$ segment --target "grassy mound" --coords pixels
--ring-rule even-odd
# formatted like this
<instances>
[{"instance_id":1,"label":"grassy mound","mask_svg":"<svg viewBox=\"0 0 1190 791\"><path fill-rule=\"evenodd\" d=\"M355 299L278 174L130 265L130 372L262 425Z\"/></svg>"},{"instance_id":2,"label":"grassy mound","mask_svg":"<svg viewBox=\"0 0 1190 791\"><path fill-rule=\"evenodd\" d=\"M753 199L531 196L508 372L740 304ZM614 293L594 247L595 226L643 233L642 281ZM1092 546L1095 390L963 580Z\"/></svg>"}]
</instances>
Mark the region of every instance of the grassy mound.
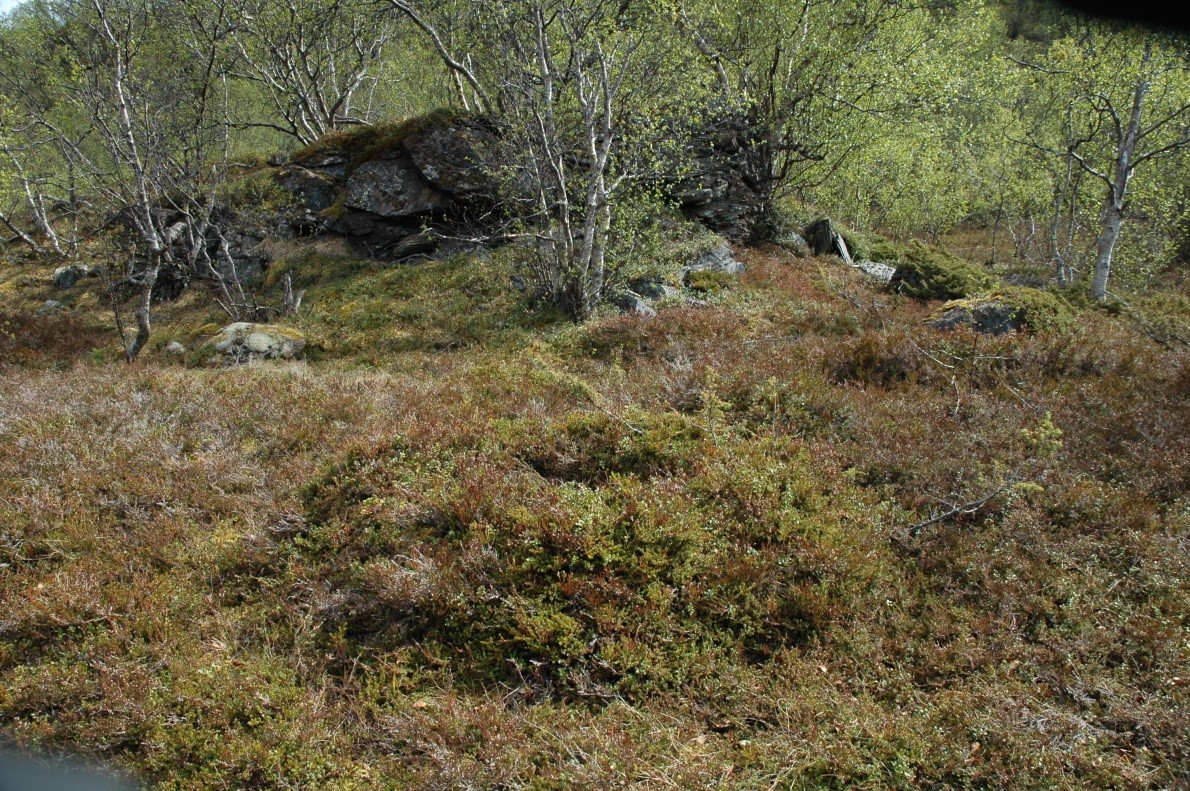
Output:
<instances>
[{"instance_id":1,"label":"grassy mound","mask_svg":"<svg viewBox=\"0 0 1190 791\"><path fill-rule=\"evenodd\" d=\"M916 239L906 246L887 242L879 242L872 244L869 253L872 260L895 264L897 268L889 287L895 292L919 299L961 299L991 288L994 283L993 277L977 265L928 246Z\"/></svg>"},{"instance_id":2,"label":"grassy mound","mask_svg":"<svg viewBox=\"0 0 1190 791\"><path fill-rule=\"evenodd\" d=\"M631 412L615 419L602 412L576 412L558 420L501 422L490 447L426 453L403 443L356 454L310 489L311 531L305 543L312 558L335 558L327 581L339 606L327 625L374 649L417 648L429 663L449 663L459 684L477 688L529 678L537 695L637 699L662 692L714 687L750 663L765 662L802 644L857 605L873 574L863 547L875 539L875 524L847 517L861 500L845 483L825 481L797 442L745 443L720 432L706 419Z\"/></svg>"},{"instance_id":3,"label":"grassy mound","mask_svg":"<svg viewBox=\"0 0 1190 791\"><path fill-rule=\"evenodd\" d=\"M1006 286L965 299L953 300L942 305L928 320L935 325L949 325L966 324L984 332L999 333L1010 330L1027 328L1032 331L1066 332L1071 329L1074 318L1069 305L1059 296L1051 292L1035 288Z\"/></svg>"}]
</instances>

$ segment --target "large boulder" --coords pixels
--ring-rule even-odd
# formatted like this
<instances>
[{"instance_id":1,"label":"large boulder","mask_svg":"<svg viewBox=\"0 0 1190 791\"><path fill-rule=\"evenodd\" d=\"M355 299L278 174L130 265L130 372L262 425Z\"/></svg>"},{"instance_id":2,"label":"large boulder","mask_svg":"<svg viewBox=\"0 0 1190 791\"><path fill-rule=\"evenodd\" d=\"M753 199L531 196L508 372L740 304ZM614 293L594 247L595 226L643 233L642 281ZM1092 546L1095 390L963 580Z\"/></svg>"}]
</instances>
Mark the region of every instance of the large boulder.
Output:
<instances>
[{"instance_id":1,"label":"large boulder","mask_svg":"<svg viewBox=\"0 0 1190 791\"><path fill-rule=\"evenodd\" d=\"M92 275L91 269L85 265L79 264L74 264L59 267L52 273L52 281L59 289L64 290L73 288L78 282L81 279Z\"/></svg>"},{"instance_id":2,"label":"large boulder","mask_svg":"<svg viewBox=\"0 0 1190 791\"><path fill-rule=\"evenodd\" d=\"M294 359L300 356L306 345L306 338L298 331L284 326L246 322L236 322L225 327L213 338L210 345L216 354L214 361L232 364L238 364L261 360Z\"/></svg>"}]
</instances>

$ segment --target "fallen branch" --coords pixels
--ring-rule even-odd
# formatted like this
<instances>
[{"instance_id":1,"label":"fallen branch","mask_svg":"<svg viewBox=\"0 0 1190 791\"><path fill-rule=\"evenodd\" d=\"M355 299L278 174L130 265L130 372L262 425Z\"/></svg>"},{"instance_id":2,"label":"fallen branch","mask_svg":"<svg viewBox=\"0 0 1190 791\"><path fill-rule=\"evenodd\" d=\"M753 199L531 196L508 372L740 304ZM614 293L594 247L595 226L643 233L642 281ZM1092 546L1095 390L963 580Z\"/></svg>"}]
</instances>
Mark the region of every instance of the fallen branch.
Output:
<instances>
[{"instance_id":1,"label":"fallen branch","mask_svg":"<svg viewBox=\"0 0 1190 791\"><path fill-rule=\"evenodd\" d=\"M910 538L916 537L924 529L932 525L960 515L969 515L977 512L997 497L1023 481L1021 474L1024 469L1033 459L1028 459L1016 468L1002 484L992 491L979 499L960 504L953 505L947 510L926 520L913 525L907 530Z\"/></svg>"}]
</instances>

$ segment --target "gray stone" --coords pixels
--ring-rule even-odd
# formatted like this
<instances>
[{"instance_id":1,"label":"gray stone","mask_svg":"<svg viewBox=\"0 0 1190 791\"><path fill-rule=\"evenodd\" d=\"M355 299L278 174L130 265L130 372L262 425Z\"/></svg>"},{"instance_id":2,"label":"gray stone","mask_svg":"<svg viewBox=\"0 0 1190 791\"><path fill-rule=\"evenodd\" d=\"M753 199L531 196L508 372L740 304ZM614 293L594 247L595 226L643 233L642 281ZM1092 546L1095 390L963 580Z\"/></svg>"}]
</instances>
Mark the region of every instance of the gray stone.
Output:
<instances>
[{"instance_id":1,"label":"gray stone","mask_svg":"<svg viewBox=\"0 0 1190 791\"><path fill-rule=\"evenodd\" d=\"M89 267L81 264L74 264L56 268L52 276L52 280L58 288L64 290L72 288L77 284L80 279L91 275L91 271Z\"/></svg>"},{"instance_id":2,"label":"gray stone","mask_svg":"<svg viewBox=\"0 0 1190 791\"><path fill-rule=\"evenodd\" d=\"M676 297L680 295L680 290L659 278L651 277L633 279L628 284L631 291L647 299L655 300Z\"/></svg>"},{"instance_id":3,"label":"gray stone","mask_svg":"<svg viewBox=\"0 0 1190 791\"><path fill-rule=\"evenodd\" d=\"M847 265L854 265L851 254L843 237L836 233L834 238L835 248L835 252Z\"/></svg>"},{"instance_id":4,"label":"gray stone","mask_svg":"<svg viewBox=\"0 0 1190 791\"><path fill-rule=\"evenodd\" d=\"M277 174L277 183L301 202L313 213L320 212L332 206L337 201L338 184L333 174L309 169L295 165L280 169Z\"/></svg>"},{"instance_id":5,"label":"gray stone","mask_svg":"<svg viewBox=\"0 0 1190 791\"><path fill-rule=\"evenodd\" d=\"M623 314L632 314L644 317L653 317L657 315L655 309L646 301L640 296L631 292L622 292L611 297L611 302L619 308Z\"/></svg>"},{"instance_id":6,"label":"gray stone","mask_svg":"<svg viewBox=\"0 0 1190 791\"><path fill-rule=\"evenodd\" d=\"M426 129L412 134L404 140L402 145L426 182L435 188L456 197L494 194L495 187L487 166L495 140L495 135L488 125L472 119L458 119L448 124L431 126Z\"/></svg>"},{"instance_id":7,"label":"gray stone","mask_svg":"<svg viewBox=\"0 0 1190 791\"><path fill-rule=\"evenodd\" d=\"M721 272L732 275L738 275L744 272L745 266L735 259L730 246L725 242L720 242L716 246L697 257L686 267L682 270L681 281L684 287L688 286L689 275L693 272L706 271Z\"/></svg>"},{"instance_id":8,"label":"gray stone","mask_svg":"<svg viewBox=\"0 0 1190 791\"><path fill-rule=\"evenodd\" d=\"M995 335L1001 335L1016 330L1023 330L1026 326L1025 315L1016 307L1003 302L992 301L968 305L957 305L945 310L937 317L926 323L933 328L943 330L953 330L963 326L968 326L980 333Z\"/></svg>"},{"instance_id":9,"label":"gray stone","mask_svg":"<svg viewBox=\"0 0 1190 791\"><path fill-rule=\"evenodd\" d=\"M212 341L212 348L221 355L223 363L243 363L257 360L292 359L298 357L306 346L306 340L300 333L291 328L275 325L256 324L249 322L237 322L223 328Z\"/></svg>"},{"instance_id":10,"label":"gray stone","mask_svg":"<svg viewBox=\"0 0 1190 791\"><path fill-rule=\"evenodd\" d=\"M897 268L891 265L877 262L867 261L855 262L854 267L870 278L887 285L891 280Z\"/></svg>"},{"instance_id":11,"label":"gray stone","mask_svg":"<svg viewBox=\"0 0 1190 791\"><path fill-rule=\"evenodd\" d=\"M425 216L444 205L444 195L426 182L410 158L402 153L389 158L373 160L362 164L351 173L346 182L344 197L344 207L364 211L387 219L406 220Z\"/></svg>"},{"instance_id":12,"label":"gray stone","mask_svg":"<svg viewBox=\"0 0 1190 791\"><path fill-rule=\"evenodd\" d=\"M779 235L773 242L798 257L808 257L811 253L811 249L807 241L800 234L790 231Z\"/></svg>"},{"instance_id":13,"label":"gray stone","mask_svg":"<svg viewBox=\"0 0 1190 791\"><path fill-rule=\"evenodd\" d=\"M186 347L178 341L172 341L164 347L164 351L167 355L178 357L186 355Z\"/></svg>"},{"instance_id":14,"label":"gray stone","mask_svg":"<svg viewBox=\"0 0 1190 791\"><path fill-rule=\"evenodd\" d=\"M63 303L55 300L47 300L42 306L37 309L36 314L40 316L54 315L61 311L64 307Z\"/></svg>"},{"instance_id":15,"label":"gray stone","mask_svg":"<svg viewBox=\"0 0 1190 791\"><path fill-rule=\"evenodd\" d=\"M805 238L813 255L829 255L837 253L835 239L837 235L829 218L823 218L807 226L805 230Z\"/></svg>"}]
</instances>

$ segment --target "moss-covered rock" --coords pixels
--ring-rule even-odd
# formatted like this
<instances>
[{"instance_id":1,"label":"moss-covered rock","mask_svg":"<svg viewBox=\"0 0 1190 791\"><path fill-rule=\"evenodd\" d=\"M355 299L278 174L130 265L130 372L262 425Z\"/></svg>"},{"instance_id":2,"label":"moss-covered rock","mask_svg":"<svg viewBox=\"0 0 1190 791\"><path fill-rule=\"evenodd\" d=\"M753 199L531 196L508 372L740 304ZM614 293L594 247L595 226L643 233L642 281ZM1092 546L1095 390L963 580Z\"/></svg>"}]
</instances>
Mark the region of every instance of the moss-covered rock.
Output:
<instances>
[{"instance_id":1,"label":"moss-covered rock","mask_svg":"<svg viewBox=\"0 0 1190 791\"><path fill-rule=\"evenodd\" d=\"M994 278L978 265L936 249L931 248L919 241L915 240L904 246L886 242L879 242L872 245L869 252L873 260L895 263L897 267L889 286L898 293L920 299L961 299L989 289L994 285Z\"/></svg>"},{"instance_id":2,"label":"moss-covered rock","mask_svg":"<svg viewBox=\"0 0 1190 791\"><path fill-rule=\"evenodd\" d=\"M947 302L926 322L937 329L952 329L962 326L968 326L982 333L999 335L1012 331L1066 331L1071 325L1072 315L1068 306L1059 296L1047 291L1025 287L1003 287L992 292L975 297Z\"/></svg>"}]
</instances>

